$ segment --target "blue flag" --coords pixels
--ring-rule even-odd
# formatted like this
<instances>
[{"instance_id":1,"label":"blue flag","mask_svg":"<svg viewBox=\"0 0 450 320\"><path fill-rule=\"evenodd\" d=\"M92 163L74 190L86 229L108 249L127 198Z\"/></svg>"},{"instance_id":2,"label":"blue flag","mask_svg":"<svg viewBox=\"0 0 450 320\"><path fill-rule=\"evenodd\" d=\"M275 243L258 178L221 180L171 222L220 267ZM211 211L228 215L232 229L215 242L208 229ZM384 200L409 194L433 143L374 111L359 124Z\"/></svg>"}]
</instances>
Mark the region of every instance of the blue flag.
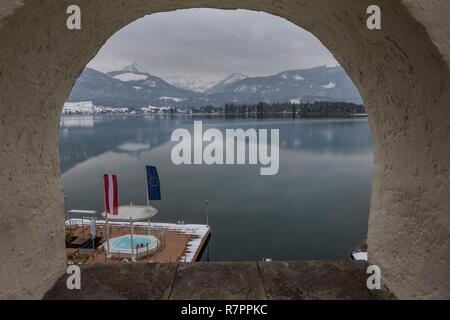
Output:
<instances>
[{"instance_id":1,"label":"blue flag","mask_svg":"<svg viewBox=\"0 0 450 320\"><path fill-rule=\"evenodd\" d=\"M160 182L156 167L150 166L146 166L147 175L148 195L148 200L161 200Z\"/></svg>"}]
</instances>

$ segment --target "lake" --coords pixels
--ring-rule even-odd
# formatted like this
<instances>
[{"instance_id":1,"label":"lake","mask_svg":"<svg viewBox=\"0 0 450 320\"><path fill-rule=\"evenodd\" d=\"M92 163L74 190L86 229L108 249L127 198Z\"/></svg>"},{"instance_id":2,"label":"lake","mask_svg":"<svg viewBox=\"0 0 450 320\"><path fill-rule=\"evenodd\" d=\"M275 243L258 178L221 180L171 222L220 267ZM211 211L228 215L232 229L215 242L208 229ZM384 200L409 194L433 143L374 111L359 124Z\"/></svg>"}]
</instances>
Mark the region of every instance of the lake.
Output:
<instances>
[{"instance_id":1,"label":"lake","mask_svg":"<svg viewBox=\"0 0 450 320\"><path fill-rule=\"evenodd\" d=\"M66 209L103 210L102 173L118 174L120 204L146 204L146 182L145 165L154 165L158 168L162 191L162 200L151 204L160 210L154 221L167 222L206 223L205 200L209 201L208 211L212 234L208 247L202 258L212 261L250 261L271 258L275 260L313 260L348 259L352 250L367 233L373 157L370 131L367 119L301 119L281 118L267 119L197 116L107 115L65 116L61 117L60 140L60 153L63 188L67 196ZM175 166L171 160L171 152L176 143L170 141L172 132L177 128L192 130L194 121L203 121L204 130L210 128L225 129L280 129L280 172L273 176L260 176L260 165L189 165Z\"/></svg>"}]
</instances>

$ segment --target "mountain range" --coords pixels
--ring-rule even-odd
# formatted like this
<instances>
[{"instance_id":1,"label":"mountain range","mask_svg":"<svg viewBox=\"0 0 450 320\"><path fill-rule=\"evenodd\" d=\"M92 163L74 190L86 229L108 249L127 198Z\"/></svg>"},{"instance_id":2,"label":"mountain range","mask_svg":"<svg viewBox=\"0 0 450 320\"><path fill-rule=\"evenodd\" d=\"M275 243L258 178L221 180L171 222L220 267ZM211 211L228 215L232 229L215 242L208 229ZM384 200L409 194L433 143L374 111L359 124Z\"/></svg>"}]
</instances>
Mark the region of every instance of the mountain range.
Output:
<instances>
[{"instance_id":1,"label":"mountain range","mask_svg":"<svg viewBox=\"0 0 450 320\"><path fill-rule=\"evenodd\" d=\"M210 88L216 85L217 81L213 80L210 80L200 76L164 76L164 80L176 87L184 89L191 90L197 92L206 92Z\"/></svg>"},{"instance_id":2,"label":"mountain range","mask_svg":"<svg viewBox=\"0 0 450 320\"><path fill-rule=\"evenodd\" d=\"M91 101L98 106L121 107L145 107L149 106L164 107L203 107L209 105L216 107L221 107L228 103L241 104L256 104L260 102L273 103L283 103L288 102L295 103L321 101L334 101L351 102L361 104L362 100L356 88L342 67L328 67L324 66L307 69L285 71L275 75L260 77L252 77L238 73L232 75L213 85L199 79L192 82L188 78L174 77L170 83L159 77L150 74L136 64L132 64L120 70L104 73L87 67L77 80L67 102Z\"/></svg>"}]
</instances>

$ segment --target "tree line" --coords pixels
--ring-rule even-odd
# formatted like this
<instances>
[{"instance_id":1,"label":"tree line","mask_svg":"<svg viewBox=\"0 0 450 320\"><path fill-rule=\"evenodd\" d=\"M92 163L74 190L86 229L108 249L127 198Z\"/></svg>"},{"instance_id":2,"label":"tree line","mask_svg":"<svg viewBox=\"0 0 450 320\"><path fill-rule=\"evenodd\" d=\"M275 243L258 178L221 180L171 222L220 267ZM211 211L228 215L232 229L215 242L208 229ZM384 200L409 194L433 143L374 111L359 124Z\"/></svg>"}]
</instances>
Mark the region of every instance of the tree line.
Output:
<instances>
[{"instance_id":1,"label":"tree line","mask_svg":"<svg viewBox=\"0 0 450 320\"><path fill-rule=\"evenodd\" d=\"M207 111L216 112L221 111L227 115L231 115L256 114L261 116L279 114L291 114L292 116L305 117L346 117L357 114L365 114L366 112L364 106L358 104L343 102L334 102L316 101L318 102L296 104L288 103L276 103L272 104L266 103L259 103L255 105L237 104L227 104L222 108L208 108L202 111Z\"/></svg>"}]
</instances>

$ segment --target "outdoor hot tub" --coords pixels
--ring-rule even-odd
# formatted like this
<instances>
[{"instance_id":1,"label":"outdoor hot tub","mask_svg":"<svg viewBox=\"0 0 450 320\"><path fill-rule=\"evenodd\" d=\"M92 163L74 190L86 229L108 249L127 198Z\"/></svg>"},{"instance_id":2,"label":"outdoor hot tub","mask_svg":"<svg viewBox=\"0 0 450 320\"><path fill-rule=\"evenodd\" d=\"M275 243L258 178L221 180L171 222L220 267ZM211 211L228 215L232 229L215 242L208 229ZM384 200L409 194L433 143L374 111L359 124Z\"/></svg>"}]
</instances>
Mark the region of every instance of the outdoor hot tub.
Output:
<instances>
[{"instance_id":1,"label":"outdoor hot tub","mask_svg":"<svg viewBox=\"0 0 450 320\"><path fill-rule=\"evenodd\" d=\"M146 256L151 255L157 251L159 247L159 240L153 236L149 235L133 235L133 241L131 241L131 235L123 235L125 236L116 237L109 240L107 244L104 245L105 251L110 255L114 257L130 259L140 258ZM138 247L136 250L136 245Z\"/></svg>"}]
</instances>

